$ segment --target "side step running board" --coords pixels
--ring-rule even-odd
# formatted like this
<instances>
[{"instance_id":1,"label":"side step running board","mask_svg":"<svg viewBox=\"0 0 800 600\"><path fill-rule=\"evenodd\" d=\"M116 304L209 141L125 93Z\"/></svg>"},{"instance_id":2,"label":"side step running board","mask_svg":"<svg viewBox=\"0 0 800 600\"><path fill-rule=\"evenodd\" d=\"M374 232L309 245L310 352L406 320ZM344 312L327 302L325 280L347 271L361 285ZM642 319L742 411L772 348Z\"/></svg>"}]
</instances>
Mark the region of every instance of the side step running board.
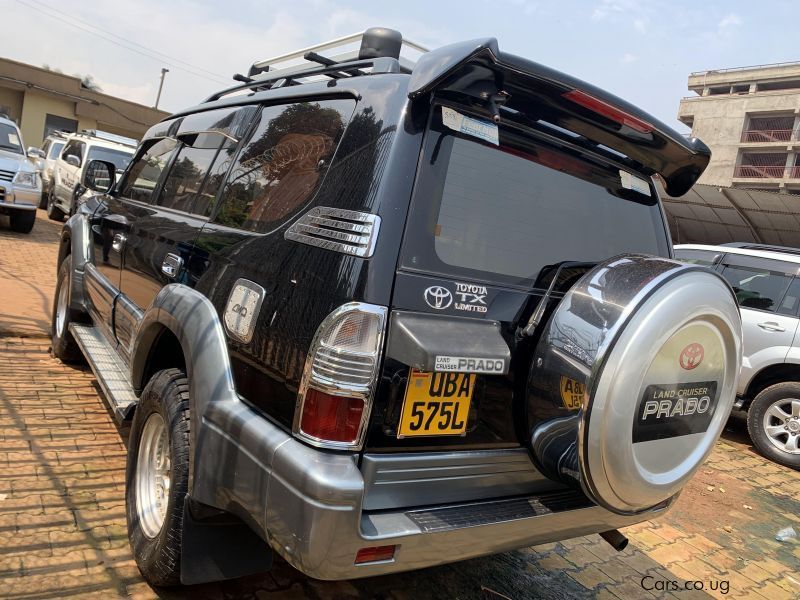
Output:
<instances>
[{"instance_id":1,"label":"side step running board","mask_svg":"<svg viewBox=\"0 0 800 600\"><path fill-rule=\"evenodd\" d=\"M121 423L131 417L135 406L138 400L129 382L128 371L114 349L102 333L92 326L71 323L69 327L73 336L87 360L112 410L117 421Z\"/></svg>"}]
</instances>

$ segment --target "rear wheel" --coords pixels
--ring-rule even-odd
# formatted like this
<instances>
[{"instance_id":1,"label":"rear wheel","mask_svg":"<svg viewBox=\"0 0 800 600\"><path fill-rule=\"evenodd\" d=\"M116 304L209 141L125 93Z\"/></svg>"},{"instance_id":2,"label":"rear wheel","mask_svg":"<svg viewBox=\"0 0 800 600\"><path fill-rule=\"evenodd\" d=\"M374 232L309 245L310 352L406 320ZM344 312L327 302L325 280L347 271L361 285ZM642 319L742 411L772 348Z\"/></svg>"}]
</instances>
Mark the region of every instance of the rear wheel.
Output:
<instances>
[{"instance_id":1,"label":"rear wheel","mask_svg":"<svg viewBox=\"0 0 800 600\"><path fill-rule=\"evenodd\" d=\"M48 194L47 207L47 215L50 220L59 221L63 221L64 216L64 212L59 208L55 204L55 197L54 192L52 186L51 187Z\"/></svg>"},{"instance_id":2,"label":"rear wheel","mask_svg":"<svg viewBox=\"0 0 800 600\"><path fill-rule=\"evenodd\" d=\"M54 356L65 362L79 362L82 358L82 354L69 329L69 324L80 319L81 313L70 308L71 284L71 259L68 255L62 262L59 269L57 279L51 323L52 349Z\"/></svg>"},{"instance_id":3,"label":"rear wheel","mask_svg":"<svg viewBox=\"0 0 800 600\"><path fill-rule=\"evenodd\" d=\"M14 210L10 216L10 226L13 231L21 233L28 233L33 229L36 218L36 214L35 210Z\"/></svg>"},{"instance_id":4,"label":"rear wheel","mask_svg":"<svg viewBox=\"0 0 800 600\"><path fill-rule=\"evenodd\" d=\"M189 388L185 374L177 369L166 369L155 374L144 389L133 419L128 450L126 474L126 511L129 539L137 566L146 580L154 586L179 585L184 501L188 488L189 458Z\"/></svg>"},{"instance_id":5,"label":"rear wheel","mask_svg":"<svg viewBox=\"0 0 800 600\"><path fill-rule=\"evenodd\" d=\"M800 382L785 382L768 387L755 397L748 411L748 431L755 446L762 455L779 464L800 470Z\"/></svg>"}]
</instances>

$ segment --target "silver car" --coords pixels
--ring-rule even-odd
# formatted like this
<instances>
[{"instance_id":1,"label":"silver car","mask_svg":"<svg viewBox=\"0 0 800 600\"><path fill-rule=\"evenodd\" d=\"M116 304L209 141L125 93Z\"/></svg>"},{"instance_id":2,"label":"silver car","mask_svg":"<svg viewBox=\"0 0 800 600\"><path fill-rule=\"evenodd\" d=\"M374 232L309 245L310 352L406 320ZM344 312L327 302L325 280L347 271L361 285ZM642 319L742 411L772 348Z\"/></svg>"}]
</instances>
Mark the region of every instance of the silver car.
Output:
<instances>
[{"instance_id":1,"label":"silver car","mask_svg":"<svg viewBox=\"0 0 800 600\"><path fill-rule=\"evenodd\" d=\"M762 454L776 462L800 470L800 331L800 249L738 243L720 246L700 245L679 245L675 247L676 259L706 265L719 272L733 288L740 306L743 330L743 361L738 383L736 408L747 411L748 430L755 446Z\"/></svg>"},{"instance_id":2,"label":"silver car","mask_svg":"<svg viewBox=\"0 0 800 600\"><path fill-rule=\"evenodd\" d=\"M35 161L41 158L41 150L31 147L25 152L22 136L15 122L0 114L0 214L9 215L11 229L16 232L27 233L31 231L35 223L36 211L41 195L41 179L36 168Z\"/></svg>"},{"instance_id":3,"label":"silver car","mask_svg":"<svg viewBox=\"0 0 800 600\"><path fill-rule=\"evenodd\" d=\"M42 199L38 207L45 209L47 205L47 199L53 183L53 172L55 163L63 148L66 142L64 134L58 132L54 132L45 139L41 149L43 156L43 163L41 172L42 182Z\"/></svg>"}]
</instances>

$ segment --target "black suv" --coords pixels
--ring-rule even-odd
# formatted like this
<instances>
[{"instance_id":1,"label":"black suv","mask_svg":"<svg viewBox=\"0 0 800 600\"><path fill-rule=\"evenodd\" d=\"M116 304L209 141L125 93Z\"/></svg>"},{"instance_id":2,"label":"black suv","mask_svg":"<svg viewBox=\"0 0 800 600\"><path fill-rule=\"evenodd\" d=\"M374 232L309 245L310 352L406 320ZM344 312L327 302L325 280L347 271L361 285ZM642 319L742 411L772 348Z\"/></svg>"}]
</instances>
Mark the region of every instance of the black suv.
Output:
<instances>
[{"instance_id":1,"label":"black suv","mask_svg":"<svg viewBox=\"0 0 800 600\"><path fill-rule=\"evenodd\" d=\"M660 174L670 195L683 195L709 161L709 150L605 91L501 50L494 39L474 40L423 53L414 65L401 56L402 37L390 29L366 31L357 52L330 58L308 50L305 66L281 69L259 62L235 86L152 127L116 185L113 164L93 161L83 177L84 186L99 193L68 220L62 232L53 320L53 353L65 361L85 355L118 419L132 419L127 475L127 515L131 543L139 569L152 584L196 583L268 569L273 551L315 578L340 580L412 569L598 532L619 548L625 539L616 529L663 514L710 451L729 414L741 359L739 314L732 291L715 272L671 260L671 243L652 177Z\"/></svg>"}]
</instances>

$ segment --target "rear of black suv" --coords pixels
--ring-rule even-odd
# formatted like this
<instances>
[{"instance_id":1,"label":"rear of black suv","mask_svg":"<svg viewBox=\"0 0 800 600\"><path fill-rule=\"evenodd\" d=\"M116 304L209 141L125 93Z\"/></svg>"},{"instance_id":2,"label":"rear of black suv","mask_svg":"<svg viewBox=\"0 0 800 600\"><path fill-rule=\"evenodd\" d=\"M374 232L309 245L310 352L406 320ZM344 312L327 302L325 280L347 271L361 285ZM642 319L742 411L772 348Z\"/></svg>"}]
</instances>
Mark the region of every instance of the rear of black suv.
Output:
<instances>
[{"instance_id":1,"label":"rear of black suv","mask_svg":"<svg viewBox=\"0 0 800 600\"><path fill-rule=\"evenodd\" d=\"M131 334L121 360L130 368L132 388L151 400L153 374L170 372L189 422L186 498L171 493L168 520L182 514L182 537L160 545L181 556L158 581L191 583L240 575L251 567L259 545L225 532L218 510L236 516L294 566L317 579L348 579L414 569L630 525L665 511L711 450L729 413L741 359L739 314L732 292L721 278L707 270L671 261L671 243L652 178L660 175L670 195L683 195L702 173L710 155L704 144L684 138L618 98L546 67L500 52L494 39L448 46L423 55L412 71L370 46L354 64L328 66L330 81L297 84L290 76L248 80L230 96L221 94L163 124L159 140L217 112L240 114L243 133L225 129L231 167L216 173L205 219L173 251L188 252L150 302L119 328L116 315L126 312L120 295L110 300L115 330ZM72 274L72 298L82 298L81 277L93 270L88 261ZM129 473L139 473L136 456L129 459ZM136 529L136 501L128 505ZM77 220L71 228L81 249Z\"/></svg>"},{"instance_id":2,"label":"rear of black suv","mask_svg":"<svg viewBox=\"0 0 800 600\"><path fill-rule=\"evenodd\" d=\"M689 142L622 101L535 64L499 54L493 41L441 49L423 57L408 81L408 100L389 154L374 213L324 208L287 229L286 239L323 247L345 231L359 235L354 253L362 252L362 292L331 312L316 329L298 388L292 434L275 446L266 500L266 529L273 547L304 572L325 579L353 578L418 568L543 542L610 530L646 519L665 510L710 451L730 409L739 356L739 317L731 291L717 276L670 261L670 241L651 176L659 172L673 192L684 193L707 163L708 151L700 142ZM390 185L413 165L416 171L409 207ZM695 344L704 349L705 361L688 371L680 363Z\"/></svg>"}]
</instances>

